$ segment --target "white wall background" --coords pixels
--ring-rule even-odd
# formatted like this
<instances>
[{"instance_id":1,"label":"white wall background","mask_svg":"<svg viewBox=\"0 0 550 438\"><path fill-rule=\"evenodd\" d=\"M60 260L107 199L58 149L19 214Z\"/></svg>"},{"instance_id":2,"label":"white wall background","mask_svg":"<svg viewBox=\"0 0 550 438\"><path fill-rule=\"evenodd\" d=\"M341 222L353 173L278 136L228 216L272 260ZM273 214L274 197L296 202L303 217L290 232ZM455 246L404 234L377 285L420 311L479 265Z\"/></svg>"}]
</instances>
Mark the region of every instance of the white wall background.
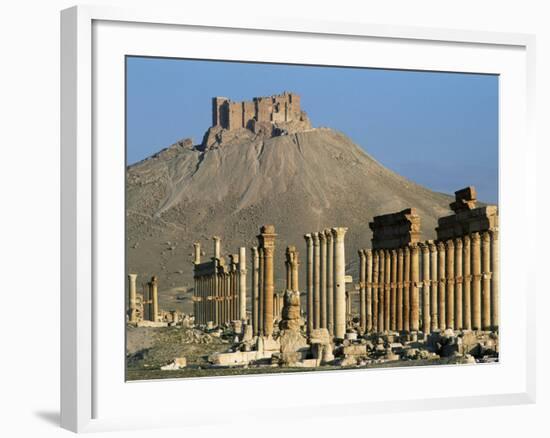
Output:
<instances>
[{"instance_id":1,"label":"white wall background","mask_svg":"<svg viewBox=\"0 0 550 438\"><path fill-rule=\"evenodd\" d=\"M0 427L2 436L61 436L70 434L58 428L59 380L59 17L59 10L73 5L72 0L27 1L3 3L0 15L0 217ZM299 18L396 24L527 33L537 35L537 113L539 200L539 226L542 231L546 209L543 204L549 185L546 147L550 147L548 124L550 89L550 29L545 1L466 0L458 1L418 0L378 1L315 1L279 0L275 2L236 0L191 2L156 0L155 6L191 8L209 13L216 8L229 17L236 14L290 16ZM199 431L172 431L177 434L191 433L206 436L222 433L226 436L276 436L282 432L294 436L332 436L406 435L411 437L443 434L447 437L462 436L541 436L548 433L547 415L550 410L550 390L547 370L550 357L546 334L547 318L543 310L550 305L548 286L539 281L537 309L538 381L538 404L527 406L378 415L359 418L317 419L283 425L280 418L260 430L206 427ZM547 272L548 266L544 261L550 233L540 233L538 272ZM152 5L151 1L88 1L87 3L133 6ZM152 431L115 433L108 436L150 436ZM525 229L517 231L528 235L533 224L525 224Z\"/></svg>"}]
</instances>

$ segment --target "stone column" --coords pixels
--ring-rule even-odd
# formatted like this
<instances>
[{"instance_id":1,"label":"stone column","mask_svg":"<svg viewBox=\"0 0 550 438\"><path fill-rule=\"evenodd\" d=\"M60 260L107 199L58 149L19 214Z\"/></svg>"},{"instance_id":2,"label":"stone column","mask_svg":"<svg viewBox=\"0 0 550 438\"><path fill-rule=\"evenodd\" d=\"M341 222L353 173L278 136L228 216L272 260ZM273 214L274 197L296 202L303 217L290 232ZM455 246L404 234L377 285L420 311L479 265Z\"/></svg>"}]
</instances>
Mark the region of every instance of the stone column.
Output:
<instances>
[{"instance_id":1,"label":"stone column","mask_svg":"<svg viewBox=\"0 0 550 438\"><path fill-rule=\"evenodd\" d=\"M404 279L403 302L403 330L408 333L411 329L410 320L410 293L411 271L411 250L409 246L404 247Z\"/></svg>"},{"instance_id":2,"label":"stone column","mask_svg":"<svg viewBox=\"0 0 550 438\"><path fill-rule=\"evenodd\" d=\"M393 249L391 252L391 288L390 301L391 305L390 310L390 328L393 332L397 330L397 293L396 289L397 285L397 250Z\"/></svg>"},{"instance_id":3,"label":"stone column","mask_svg":"<svg viewBox=\"0 0 550 438\"><path fill-rule=\"evenodd\" d=\"M437 256L438 254L437 267L438 281L439 281L437 294L438 296L438 307L437 312L439 316L439 330L445 330L447 323L447 314L445 311L445 306L446 290L445 283L446 279L445 274L445 243L441 242L437 242Z\"/></svg>"},{"instance_id":4,"label":"stone column","mask_svg":"<svg viewBox=\"0 0 550 438\"><path fill-rule=\"evenodd\" d=\"M264 225L261 229L261 234L259 235L260 243L264 250L264 301L264 336L271 336L273 332L273 306L274 284L274 270L273 261L275 245L275 229L273 225Z\"/></svg>"},{"instance_id":5,"label":"stone column","mask_svg":"<svg viewBox=\"0 0 550 438\"><path fill-rule=\"evenodd\" d=\"M372 313L373 323L372 321L374 331L378 332L378 304L379 293L378 295L379 287L379 250L373 250L373 294Z\"/></svg>"},{"instance_id":6,"label":"stone column","mask_svg":"<svg viewBox=\"0 0 550 438\"><path fill-rule=\"evenodd\" d=\"M463 263L462 259L463 251L463 243L461 238L456 238L455 241L455 310L455 327L458 331L463 329Z\"/></svg>"},{"instance_id":7,"label":"stone column","mask_svg":"<svg viewBox=\"0 0 550 438\"><path fill-rule=\"evenodd\" d=\"M293 256L291 262L291 285L292 291L297 292L299 292L299 264L300 266L299 257L299 253L294 247Z\"/></svg>"},{"instance_id":8,"label":"stone column","mask_svg":"<svg viewBox=\"0 0 550 438\"><path fill-rule=\"evenodd\" d=\"M360 301L360 307L359 311L360 315L359 319L360 321L360 330L363 335L366 331L366 273L366 255L363 249L358 250L359 262L359 279Z\"/></svg>"},{"instance_id":9,"label":"stone column","mask_svg":"<svg viewBox=\"0 0 550 438\"><path fill-rule=\"evenodd\" d=\"M482 320L482 328L485 330L491 330L491 293L490 289L491 285L491 269L490 246L491 245L489 232L484 232L481 237L482 243Z\"/></svg>"},{"instance_id":10,"label":"stone column","mask_svg":"<svg viewBox=\"0 0 550 438\"><path fill-rule=\"evenodd\" d=\"M314 327L313 321L314 317L314 312L313 297L314 293L313 280L313 240L311 234L305 234L304 237L306 244L307 248L306 253L306 274L307 302L306 308L307 320L307 330L308 336L311 334Z\"/></svg>"},{"instance_id":11,"label":"stone column","mask_svg":"<svg viewBox=\"0 0 550 438\"><path fill-rule=\"evenodd\" d=\"M246 275L247 271L246 266L246 247L240 247L239 258L239 294L240 314L240 318L243 322L247 320L246 305L246 294L247 290L246 285Z\"/></svg>"},{"instance_id":12,"label":"stone column","mask_svg":"<svg viewBox=\"0 0 550 438\"><path fill-rule=\"evenodd\" d=\"M320 248L320 328L327 328L327 286L326 282L327 280L326 276L327 270L327 253L326 240L324 232L318 232Z\"/></svg>"},{"instance_id":13,"label":"stone column","mask_svg":"<svg viewBox=\"0 0 550 438\"><path fill-rule=\"evenodd\" d=\"M333 336L334 334L334 243L332 235L331 230L327 228L324 231L327 247L327 327L330 335Z\"/></svg>"},{"instance_id":14,"label":"stone column","mask_svg":"<svg viewBox=\"0 0 550 438\"><path fill-rule=\"evenodd\" d=\"M136 286L137 274L128 274L129 286L129 323L135 323L138 321L137 314L137 297Z\"/></svg>"},{"instance_id":15,"label":"stone column","mask_svg":"<svg viewBox=\"0 0 550 438\"><path fill-rule=\"evenodd\" d=\"M335 279L334 294L335 316L335 338L342 339L345 337L346 329L345 286L345 247L344 238L348 228L342 227L332 228L334 244L334 275Z\"/></svg>"},{"instance_id":16,"label":"stone column","mask_svg":"<svg viewBox=\"0 0 550 438\"><path fill-rule=\"evenodd\" d=\"M390 310L391 304L390 299L391 283L391 253L388 249L385 252L385 277L384 284L385 282L384 293L384 325L385 331L390 331Z\"/></svg>"},{"instance_id":17,"label":"stone column","mask_svg":"<svg viewBox=\"0 0 550 438\"><path fill-rule=\"evenodd\" d=\"M372 250L369 249L365 250L366 260L366 318L366 330L369 334L373 329L373 314L372 309L373 305L372 288L372 284L373 280L372 277L373 265L373 261Z\"/></svg>"},{"instance_id":18,"label":"stone column","mask_svg":"<svg viewBox=\"0 0 550 438\"><path fill-rule=\"evenodd\" d=\"M259 290L258 291L259 285L258 279L259 271L259 259L257 247L251 247L252 268L251 283L252 295L251 299L252 303L252 329L254 337L258 334L258 314L259 306L258 308Z\"/></svg>"},{"instance_id":19,"label":"stone column","mask_svg":"<svg viewBox=\"0 0 550 438\"><path fill-rule=\"evenodd\" d=\"M438 323L438 288L437 265L438 259L437 248L434 242L430 242L428 246L429 246L430 256L430 282L431 286L430 295L430 330L433 331L437 330L439 326Z\"/></svg>"},{"instance_id":20,"label":"stone column","mask_svg":"<svg viewBox=\"0 0 550 438\"><path fill-rule=\"evenodd\" d=\"M221 258L221 244L220 237L216 236L215 236L212 238L214 242L214 258L219 259Z\"/></svg>"},{"instance_id":21,"label":"stone column","mask_svg":"<svg viewBox=\"0 0 550 438\"><path fill-rule=\"evenodd\" d=\"M472 271L472 328L479 331L482 327L481 320L481 264L480 241L480 236L478 232L471 234L471 245Z\"/></svg>"},{"instance_id":22,"label":"stone column","mask_svg":"<svg viewBox=\"0 0 550 438\"><path fill-rule=\"evenodd\" d=\"M491 324L493 330L498 330L499 324L499 259L500 261L499 252L499 240L498 229L490 230L491 236L491 307Z\"/></svg>"},{"instance_id":23,"label":"stone column","mask_svg":"<svg viewBox=\"0 0 550 438\"><path fill-rule=\"evenodd\" d=\"M151 321L158 321L158 280L156 276L151 277L150 288L151 306L150 315Z\"/></svg>"},{"instance_id":24,"label":"stone column","mask_svg":"<svg viewBox=\"0 0 550 438\"><path fill-rule=\"evenodd\" d=\"M195 265L200 264L201 260L201 252L200 254L201 247L199 242L195 242L193 245L194 249L194 262L193 262Z\"/></svg>"},{"instance_id":25,"label":"stone column","mask_svg":"<svg viewBox=\"0 0 550 438\"><path fill-rule=\"evenodd\" d=\"M403 292L404 270L404 253L403 248L398 248L398 256L397 289L397 299L396 297L397 305L397 313L396 317L397 329L399 332L403 331Z\"/></svg>"},{"instance_id":26,"label":"stone column","mask_svg":"<svg viewBox=\"0 0 550 438\"><path fill-rule=\"evenodd\" d=\"M291 285L292 279L291 281L291 276L290 255L290 249L291 248L287 247L285 256L286 256L285 264L286 282L285 286L285 290L291 290Z\"/></svg>"},{"instance_id":27,"label":"stone column","mask_svg":"<svg viewBox=\"0 0 550 438\"><path fill-rule=\"evenodd\" d=\"M463 238L463 309L463 330L472 330L472 319L471 296L471 251L470 236L466 235Z\"/></svg>"},{"instance_id":28,"label":"stone column","mask_svg":"<svg viewBox=\"0 0 550 438\"><path fill-rule=\"evenodd\" d=\"M410 320L410 330L416 333L419 329L419 274L420 270L419 261L419 247L417 244L413 244L411 248L411 286L410 309L411 313Z\"/></svg>"},{"instance_id":29,"label":"stone column","mask_svg":"<svg viewBox=\"0 0 550 438\"><path fill-rule=\"evenodd\" d=\"M384 312L385 304L385 251L383 250L379 250L379 273L378 306L378 332L385 332L385 316Z\"/></svg>"},{"instance_id":30,"label":"stone column","mask_svg":"<svg viewBox=\"0 0 550 438\"><path fill-rule=\"evenodd\" d=\"M260 246L258 247L259 263L259 271L258 278L259 288L258 311L258 334L263 336L264 306L264 287L263 289L264 281L264 271L265 267L264 258L264 249Z\"/></svg>"},{"instance_id":31,"label":"stone column","mask_svg":"<svg viewBox=\"0 0 550 438\"><path fill-rule=\"evenodd\" d=\"M226 275L225 282L225 320L226 323L230 321L231 321L231 272L228 271L225 275Z\"/></svg>"},{"instance_id":32,"label":"stone column","mask_svg":"<svg viewBox=\"0 0 550 438\"><path fill-rule=\"evenodd\" d=\"M422 284L423 288L422 295L422 331L426 334L430 332L431 323L430 312L430 289L431 285L430 268L430 255L429 244L425 243L421 245L422 257Z\"/></svg>"},{"instance_id":33,"label":"stone column","mask_svg":"<svg viewBox=\"0 0 550 438\"><path fill-rule=\"evenodd\" d=\"M455 301L454 290L455 281L454 272L454 244L453 240L448 240L446 243L446 275L447 279L446 286L446 328L453 329L455 328L454 299Z\"/></svg>"},{"instance_id":34,"label":"stone column","mask_svg":"<svg viewBox=\"0 0 550 438\"><path fill-rule=\"evenodd\" d=\"M321 307L320 298L321 294L320 285L320 250L319 233L315 232L316 233L312 233L313 245L313 274L314 296L313 300L314 312L313 324L315 329L320 328Z\"/></svg>"}]
</instances>

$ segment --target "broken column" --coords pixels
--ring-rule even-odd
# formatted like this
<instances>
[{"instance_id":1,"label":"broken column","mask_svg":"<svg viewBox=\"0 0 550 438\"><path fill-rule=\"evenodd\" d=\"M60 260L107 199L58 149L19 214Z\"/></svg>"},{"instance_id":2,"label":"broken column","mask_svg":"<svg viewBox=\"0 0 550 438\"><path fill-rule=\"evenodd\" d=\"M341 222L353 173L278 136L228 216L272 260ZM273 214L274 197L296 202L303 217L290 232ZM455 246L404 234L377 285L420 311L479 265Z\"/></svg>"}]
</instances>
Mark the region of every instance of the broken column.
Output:
<instances>
[{"instance_id":1,"label":"broken column","mask_svg":"<svg viewBox=\"0 0 550 438\"><path fill-rule=\"evenodd\" d=\"M482 327L481 320L481 263L480 240L480 236L477 232L471 234L471 247L472 271L472 328L479 331Z\"/></svg>"},{"instance_id":2,"label":"broken column","mask_svg":"<svg viewBox=\"0 0 550 438\"><path fill-rule=\"evenodd\" d=\"M493 229L490 231L491 235L491 306L491 323L493 330L498 330L499 326L499 240L498 229Z\"/></svg>"},{"instance_id":3,"label":"broken column","mask_svg":"<svg viewBox=\"0 0 550 438\"><path fill-rule=\"evenodd\" d=\"M240 318L243 322L247 320L246 307L246 275L247 271L246 266L246 247L240 247L239 258L239 292Z\"/></svg>"},{"instance_id":4,"label":"broken column","mask_svg":"<svg viewBox=\"0 0 550 438\"><path fill-rule=\"evenodd\" d=\"M137 297L136 286L137 274L128 274L129 286L129 323L135 323L138 321L137 312L138 312L137 305Z\"/></svg>"},{"instance_id":5,"label":"broken column","mask_svg":"<svg viewBox=\"0 0 550 438\"><path fill-rule=\"evenodd\" d=\"M481 237L482 245L482 328L485 330L491 330L491 292L490 288L491 284L491 270L490 247L490 237L489 232L484 232Z\"/></svg>"},{"instance_id":6,"label":"broken column","mask_svg":"<svg viewBox=\"0 0 550 438\"><path fill-rule=\"evenodd\" d=\"M418 244L411 244L411 286L410 309L411 313L410 320L410 330L413 332L417 332L419 329L419 269L420 271L419 262L419 249Z\"/></svg>"},{"instance_id":7,"label":"broken column","mask_svg":"<svg viewBox=\"0 0 550 438\"><path fill-rule=\"evenodd\" d=\"M259 259L257 247L251 247L252 263L252 273L251 277L252 293L251 302L252 300L252 327L253 335L256 336L258 335L258 314L259 308L258 304L259 294L259 284L258 280L259 270Z\"/></svg>"},{"instance_id":8,"label":"broken column","mask_svg":"<svg viewBox=\"0 0 550 438\"><path fill-rule=\"evenodd\" d=\"M221 244L220 237L216 236L213 236L214 246L214 258L219 259L221 258Z\"/></svg>"},{"instance_id":9,"label":"broken column","mask_svg":"<svg viewBox=\"0 0 550 438\"><path fill-rule=\"evenodd\" d=\"M264 336L271 336L273 332L273 306L274 284L274 270L273 261L275 245L275 229L273 225L265 225L261 228L261 232L258 237L260 246L264 249L264 277L263 292L264 304L263 308L264 314L263 326Z\"/></svg>"},{"instance_id":10,"label":"broken column","mask_svg":"<svg viewBox=\"0 0 550 438\"><path fill-rule=\"evenodd\" d=\"M314 292L313 281L313 240L311 234L305 234L304 238L306 242L307 249L306 254L306 278L307 300L306 312L307 316L307 330L308 336L311 334L314 328L313 321L313 316L314 312L313 305L313 296Z\"/></svg>"},{"instance_id":11,"label":"broken column","mask_svg":"<svg viewBox=\"0 0 550 438\"><path fill-rule=\"evenodd\" d=\"M345 286L345 247L344 238L348 228L342 227L334 227L332 231L334 243L334 270L335 284L334 289L335 325L334 336L338 339L342 339L345 337L346 329Z\"/></svg>"}]
</instances>

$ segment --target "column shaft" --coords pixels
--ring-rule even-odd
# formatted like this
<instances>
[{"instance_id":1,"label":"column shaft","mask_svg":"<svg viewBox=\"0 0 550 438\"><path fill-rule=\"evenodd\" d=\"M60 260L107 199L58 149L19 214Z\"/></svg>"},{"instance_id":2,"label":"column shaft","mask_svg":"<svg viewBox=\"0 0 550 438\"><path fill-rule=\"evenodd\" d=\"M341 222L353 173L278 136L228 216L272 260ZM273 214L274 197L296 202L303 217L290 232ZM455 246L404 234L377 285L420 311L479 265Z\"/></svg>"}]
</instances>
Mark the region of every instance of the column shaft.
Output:
<instances>
[{"instance_id":1,"label":"column shaft","mask_svg":"<svg viewBox=\"0 0 550 438\"><path fill-rule=\"evenodd\" d=\"M397 331L403 331L403 292L404 270L404 253L403 248L398 248L398 256L397 289L397 309L396 313L397 325Z\"/></svg>"},{"instance_id":2,"label":"column shaft","mask_svg":"<svg viewBox=\"0 0 550 438\"><path fill-rule=\"evenodd\" d=\"M320 254L320 328L327 328L327 261L327 253L326 240L324 232L319 232Z\"/></svg>"},{"instance_id":3,"label":"column shaft","mask_svg":"<svg viewBox=\"0 0 550 438\"><path fill-rule=\"evenodd\" d=\"M498 230L496 229L491 231L491 324L493 330L498 330L499 324L499 239Z\"/></svg>"},{"instance_id":4,"label":"column shaft","mask_svg":"<svg viewBox=\"0 0 550 438\"><path fill-rule=\"evenodd\" d=\"M461 238L456 238L455 241L455 327L458 331L463 329L463 262L462 258L463 252L463 243Z\"/></svg>"},{"instance_id":5,"label":"column shaft","mask_svg":"<svg viewBox=\"0 0 550 438\"><path fill-rule=\"evenodd\" d=\"M455 253L453 240L448 240L446 243L446 275L447 279L446 290L446 327L450 329L455 329L454 299L455 301L454 292L455 281L454 274L454 257Z\"/></svg>"},{"instance_id":6,"label":"column shaft","mask_svg":"<svg viewBox=\"0 0 550 438\"><path fill-rule=\"evenodd\" d=\"M429 244L423 244L421 248L422 254L422 281L421 283L423 288L422 295L422 330L425 334L430 332L431 323L430 312L430 291L431 287L430 276L430 259Z\"/></svg>"},{"instance_id":7,"label":"column shaft","mask_svg":"<svg viewBox=\"0 0 550 438\"><path fill-rule=\"evenodd\" d=\"M330 229L325 229L324 233L326 238L327 246L327 327L330 335L333 336L334 334L334 243L331 231Z\"/></svg>"},{"instance_id":8,"label":"column shaft","mask_svg":"<svg viewBox=\"0 0 550 438\"><path fill-rule=\"evenodd\" d=\"M379 291L378 302L378 332L385 332L385 317L384 313L385 303L385 251L383 250L379 250L379 259L380 257L379 266L379 286L378 293Z\"/></svg>"},{"instance_id":9,"label":"column shaft","mask_svg":"<svg viewBox=\"0 0 550 438\"><path fill-rule=\"evenodd\" d=\"M307 332L309 336L314 328L313 319L314 310L313 307L313 297L314 293L313 280L313 242L311 234L305 234L304 237L306 241L307 250L306 251L306 278L307 300L306 312L307 316Z\"/></svg>"},{"instance_id":10,"label":"column shaft","mask_svg":"<svg viewBox=\"0 0 550 438\"><path fill-rule=\"evenodd\" d=\"M372 250L369 249L365 250L366 258L366 316L366 331L370 333L373 329L373 314L372 310L373 302L372 292L373 290L372 286L373 278L372 279L373 263Z\"/></svg>"},{"instance_id":11,"label":"column shaft","mask_svg":"<svg viewBox=\"0 0 550 438\"><path fill-rule=\"evenodd\" d=\"M360 301L360 318L359 316L360 324L360 332L365 334L366 330L366 267L366 259L364 250L360 249L362 250L358 250L359 260L359 279Z\"/></svg>"},{"instance_id":12,"label":"column shaft","mask_svg":"<svg viewBox=\"0 0 550 438\"><path fill-rule=\"evenodd\" d=\"M373 250L373 280L372 293L373 291L372 300L372 323L373 331L379 332L378 321L378 303L379 293L378 295L379 287L379 250Z\"/></svg>"},{"instance_id":13,"label":"column shaft","mask_svg":"<svg viewBox=\"0 0 550 438\"><path fill-rule=\"evenodd\" d=\"M437 330L439 326L438 323L438 276L437 269L438 259L437 246L433 243L429 242L430 258L430 282L431 286L430 295L430 307L431 315L430 330L433 331Z\"/></svg>"},{"instance_id":14,"label":"column shaft","mask_svg":"<svg viewBox=\"0 0 550 438\"><path fill-rule=\"evenodd\" d=\"M463 238L463 309L463 329L468 330L472 330L472 318L471 295L471 249L470 236L466 235Z\"/></svg>"},{"instance_id":15,"label":"column shaft","mask_svg":"<svg viewBox=\"0 0 550 438\"><path fill-rule=\"evenodd\" d=\"M484 232L481 237L482 245L482 322L482 328L485 330L490 330L491 328L491 270L490 245L491 245L489 232Z\"/></svg>"},{"instance_id":16,"label":"column shaft","mask_svg":"<svg viewBox=\"0 0 550 438\"><path fill-rule=\"evenodd\" d=\"M403 330L408 333L411 329L410 320L410 299L411 265L411 250L409 246L404 247L404 278L403 301Z\"/></svg>"},{"instance_id":17,"label":"column shaft","mask_svg":"<svg viewBox=\"0 0 550 438\"><path fill-rule=\"evenodd\" d=\"M437 246L438 252L438 314L439 330L445 330L446 326L446 301L445 303L446 297L446 270L445 259L446 255L445 251L445 244L442 242L438 242Z\"/></svg>"},{"instance_id":18,"label":"column shaft","mask_svg":"<svg viewBox=\"0 0 550 438\"><path fill-rule=\"evenodd\" d=\"M345 297L346 288L345 283L345 246L344 239L347 228L341 227L333 228L332 227L333 239L335 243L334 263L335 285L334 297L335 313L335 338L342 339L345 337L346 327L346 320Z\"/></svg>"},{"instance_id":19,"label":"column shaft","mask_svg":"<svg viewBox=\"0 0 550 438\"><path fill-rule=\"evenodd\" d=\"M471 236L471 247L472 253L471 255L472 261L472 328L479 331L482 327L481 320L481 262L480 241L480 237L479 233L473 233Z\"/></svg>"},{"instance_id":20,"label":"column shaft","mask_svg":"<svg viewBox=\"0 0 550 438\"><path fill-rule=\"evenodd\" d=\"M390 300L391 290L391 253L388 249L385 252L385 276L384 301L384 327L385 331L390 331L390 318L391 310L390 312L391 304Z\"/></svg>"},{"instance_id":21,"label":"column shaft","mask_svg":"<svg viewBox=\"0 0 550 438\"><path fill-rule=\"evenodd\" d=\"M137 290L136 286L137 274L128 274L129 286L129 322L136 323L138 319L137 316Z\"/></svg>"},{"instance_id":22,"label":"column shaft","mask_svg":"<svg viewBox=\"0 0 550 438\"><path fill-rule=\"evenodd\" d=\"M261 244L264 249L264 295L264 336L271 336L273 332L273 306L274 284L274 268L273 261L275 245L275 239L276 235L274 226L270 225L266 225L262 227L260 236Z\"/></svg>"},{"instance_id":23,"label":"column shaft","mask_svg":"<svg viewBox=\"0 0 550 438\"><path fill-rule=\"evenodd\" d=\"M411 312L410 321L410 329L415 332L419 330L419 274L420 270L419 261L419 247L417 244L413 244L411 250L411 289L410 308Z\"/></svg>"},{"instance_id":24,"label":"column shaft","mask_svg":"<svg viewBox=\"0 0 550 438\"><path fill-rule=\"evenodd\" d=\"M321 278L320 271L320 250L319 233L315 232L316 233L312 233L313 245L314 263L313 268L314 278L313 276L314 284L314 316L313 320L315 329L320 328L321 316L321 293L320 282Z\"/></svg>"}]
</instances>

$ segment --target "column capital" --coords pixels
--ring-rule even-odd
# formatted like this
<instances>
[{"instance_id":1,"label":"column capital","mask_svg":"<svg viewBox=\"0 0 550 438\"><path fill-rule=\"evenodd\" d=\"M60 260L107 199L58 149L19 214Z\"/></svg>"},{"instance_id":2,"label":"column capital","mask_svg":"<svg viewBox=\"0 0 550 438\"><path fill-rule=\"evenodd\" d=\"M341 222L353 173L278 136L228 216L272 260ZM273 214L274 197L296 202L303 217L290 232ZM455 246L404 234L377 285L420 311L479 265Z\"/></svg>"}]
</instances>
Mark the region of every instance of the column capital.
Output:
<instances>
[{"instance_id":1,"label":"column capital","mask_svg":"<svg viewBox=\"0 0 550 438\"><path fill-rule=\"evenodd\" d=\"M360 249L357 251L360 258L360 259L364 259L366 255L364 249Z\"/></svg>"},{"instance_id":2,"label":"column capital","mask_svg":"<svg viewBox=\"0 0 550 438\"><path fill-rule=\"evenodd\" d=\"M446 248L450 250L450 249L454 249L454 243L452 239L448 240L445 243Z\"/></svg>"},{"instance_id":3,"label":"column capital","mask_svg":"<svg viewBox=\"0 0 550 438\"><path fill-rule=\"evenodd\" d=\"M325 235L327 242L332 240L332 233L330 228L325 228L323 231L323 232Z\"/></svg>"},{"instance_id":4,"label":"column capital","mask_svg":"<svg viewBox=\"0 0 550 438\"><path fill-rule=\"evenodd\" d=\"M320 244L325 244L326 242L326 237L324 231L322 231L317 233L319 238Z\"/></svg>"},{"instance_id":5,"label":"column capital","mask_svg":"<svg viewBox=\"0 0 550 438\"><path fill-rule=\"evenodd\" d=\"M463 242L463 246L465 247L469 247L470 245L471 239L469 235L464 235L462 238Z\"/></svg>"},{"instance_id":6,"label":"column capital","mask_svg":"<svg viewBox=\"0 0 550 438\"><path fill-rule=\"evenodd\" d=\"M331 228L331 230L332 233L334 238L338 241L339 241L343 240L348 229L347 227L335 227Z\"/></svg>"},{"instance_id":7,"label":"column capital","mask_svg":"<svg viewBox=\"0 0 550 438\"><path fill-rule=\"evenodd\" d=\"M253 257L256 257L258 254L258 248L256 246L252 246L251 248L250 246L250 250L251 252Z\"/></svg>"},{"instance_id":8,"label":"column capital","mask_svg":"<svg viewBox=\"0 0 550 438\"><path fill-rule=\"evenodd\" d=\"M498 228L492 228L494 229L490 229L489 232L493 240L498 240L499 236L499 232Z\"/></svg>"},{"instance_id":9,"label":"column capital","mask_svg":"<svg viewBox=\"0 0 550 438\"><path fill-rule=\"evenodd\" d=\"M365 249L363 250L367 258L372 258L373 254L372 253L372 249Z\"/></svg>"},{"instance_id":10,"label":"column capital","mask_svg":"<svg viewBox=\"0 0 550 438\"><path fill-rule=\"evenodd\" d=\"M138 275L136 274L131 273L129 274L128 275L129 279L133 281L135 281L136 280Z\"/></svg>"},{"instance_id":11,"label":"column capital","mask_svg":"<svg viewBox=\"0 0 550 438\"><path fill-rule=\"evenodd\" d=\"M304 238L308 247L311 246L312 246L313 240L312 242L312 237L311 233L304 234Z\"/></svg>"},{"instance_id":12,"label":"column capital","mask_svg":"<svg viewBox=\"0 0 550 438\"><path fill-rule=\"evenodd\" d=\"M488 231L482 233L481 236L483 243L489 243L490 241L490 235Z\"/></svg>"},{"instance_id":13,"label":"column capital","mask_svg":"<svg viewBox=\"0 0 550 438\"><path fill-rule=\"evenodd\" d=\"M418 254L420 250L419 244L413 243L408 246L410 246L410 250L411 254Z\"/></svg>"},{"instance_id":14,"label":"column capital","mask_svg":"<svg viewBox=\"0 0 550 438\"><path fill-rule=\"evenodd\" d=\"M263 225L260 229L260 233L257 237L261 246L265 248L269 246L273 247L275 242L275 238L277 235L275 232L275 227L272 225Z\"/></svg>"},{"instance_id":15,"label":"column capital","mask_svg":"<svg viewBox=\"0 0 550 438\"><path fill-rule=\"evenodd\" d=\"M317 232L313 232L315 233L311 233L313 242L314 247L315 246L319 246L319 233Z\"/></svg>"},{"instance_id":16,"label":"column capital","mask_svg":"<svg viewBox=\"0 0 550 438\"><path fill-rule=\"evenodd\" d=\"M471 234L471 238L472 242L479 243L480 239L480 234L477 232L475 232Z\"/></svg>"},{"instance_id":17,"label":"column capital","mask_svg":"<svg viewBox=\"0 0 550 438\"><path fill-rule=\"evenodd\" d=\"M457 237L459 238L455 238L455 247L458 248L462 248L463 246L463 241L461 237Z\"/></svg>"},{"instance_id":18,"label":"column capital","mask_svg":"<svg viewBox=\"0 0 550 438\"><path fill-rule=\"evenodd\" d=\"M438 241L437 244L437 249L440 251L444 251L445 249L445 243L442 241Z\"/></svg>"},{"instance_id":19,"label":"column capital","mask_svg":"<svg viewBox=\"0 0 550 438\"><path fill-rule=\"evenodd\" d=\"M425 254L429 253L430 249L430 244L426 242L422 242L424 243L420 243L420 247L423 254Z\"/></svg>"}]
</instances>

